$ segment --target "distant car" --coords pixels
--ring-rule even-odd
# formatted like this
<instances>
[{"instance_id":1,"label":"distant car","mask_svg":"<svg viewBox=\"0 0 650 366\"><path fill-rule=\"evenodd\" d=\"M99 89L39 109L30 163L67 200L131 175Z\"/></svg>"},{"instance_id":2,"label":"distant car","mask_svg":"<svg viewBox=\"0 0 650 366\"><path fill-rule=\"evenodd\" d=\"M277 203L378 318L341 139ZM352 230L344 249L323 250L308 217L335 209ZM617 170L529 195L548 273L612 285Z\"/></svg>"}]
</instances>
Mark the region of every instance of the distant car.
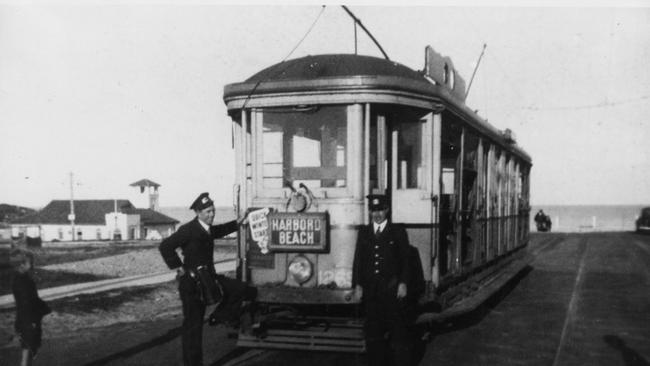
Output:
<instances>
[{"instance_id":1,"label":"distant car","mask_svg":"<svg viewBox=\"0 0 650 366\"><path fill-rule=\"evenodd\" d=\"M650 232L650 207L647 207L642 209L639 217L637 218L636 223L636 231L639 232Z\"/></svg>"}]
</instances>

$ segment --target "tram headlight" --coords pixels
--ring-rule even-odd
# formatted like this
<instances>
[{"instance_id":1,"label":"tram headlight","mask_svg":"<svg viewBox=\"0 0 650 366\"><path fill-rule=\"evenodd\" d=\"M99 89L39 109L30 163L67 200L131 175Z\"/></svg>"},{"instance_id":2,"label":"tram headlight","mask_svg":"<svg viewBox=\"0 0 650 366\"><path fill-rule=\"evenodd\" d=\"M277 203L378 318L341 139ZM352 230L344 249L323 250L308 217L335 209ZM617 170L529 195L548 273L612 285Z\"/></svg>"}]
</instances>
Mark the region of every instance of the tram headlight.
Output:
<instances>
[{"instance_id":1,"label":"tram headlight","mask_svg":"<svg viewBox=\"0 0 650 366\"><path fill-rule=\"evenodd\" d=\"M313 267L311 263L308 259L303 256L295 256L290 263L288 268L291 275L296 282L301 285L310 279L313 273Z\"/></svg>"}]
</instances>

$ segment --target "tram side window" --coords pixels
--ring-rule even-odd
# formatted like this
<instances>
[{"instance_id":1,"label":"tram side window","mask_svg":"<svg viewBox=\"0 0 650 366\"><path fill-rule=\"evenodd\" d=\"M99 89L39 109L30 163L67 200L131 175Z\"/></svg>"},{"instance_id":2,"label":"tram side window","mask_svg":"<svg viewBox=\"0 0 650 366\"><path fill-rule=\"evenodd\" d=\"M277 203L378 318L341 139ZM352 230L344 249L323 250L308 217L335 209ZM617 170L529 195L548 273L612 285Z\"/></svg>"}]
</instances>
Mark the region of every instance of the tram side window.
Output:
<instances>
[{"instance_id":1,"label":"tram side window","mask_svg":"<svg viewBox=\"0 0 650 366\"><path fill-rule=\"evenodd\" d=\"M310 188L337 188L346 186L347 118L345 106L323 106L315 110L304 111L264 109L263 122L263 188L281 188L291 183L295 188L302 182Z\"/></svg>"},{"instance_id":2,"label":"tram side window","mask_svg":"<svg viewBox=\"0 0 650 366\"><path fill-rule=\"evenodd\" d=\"M424 167L423 148L423 130L424 124L422 120L415 123L404 123L399 125L398 160L398 188L402 189L423 188L425 182L424 177L425 171Z\"/></svg>"}]
</instances>

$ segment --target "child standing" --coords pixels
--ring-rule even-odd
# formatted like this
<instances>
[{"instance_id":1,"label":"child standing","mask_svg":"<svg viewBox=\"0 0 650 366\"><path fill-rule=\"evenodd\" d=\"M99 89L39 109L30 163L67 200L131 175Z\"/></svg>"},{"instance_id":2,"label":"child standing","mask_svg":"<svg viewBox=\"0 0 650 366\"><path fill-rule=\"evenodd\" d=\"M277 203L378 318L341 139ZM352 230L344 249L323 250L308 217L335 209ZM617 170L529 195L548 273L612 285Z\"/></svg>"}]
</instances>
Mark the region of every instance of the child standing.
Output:
<instances>
[{"instance_id":1,"label":"child standing","mask_svg":"<svg viewBox=\"0 0 650 366\"><path fill-rule=\"evenodd\" d=\"M35 283L30 274L33 267L34 258L32 253L22 250L15 250L11 255L10 259L15 271L12 286L13 295L15 300L16 308L15 330L20 340L22 350L21 357L21 366L26 366L30 365L41 344L41 322L43 317L51 312L49 306L41 299L38 296Z\"/></svg>"}]
</instances>

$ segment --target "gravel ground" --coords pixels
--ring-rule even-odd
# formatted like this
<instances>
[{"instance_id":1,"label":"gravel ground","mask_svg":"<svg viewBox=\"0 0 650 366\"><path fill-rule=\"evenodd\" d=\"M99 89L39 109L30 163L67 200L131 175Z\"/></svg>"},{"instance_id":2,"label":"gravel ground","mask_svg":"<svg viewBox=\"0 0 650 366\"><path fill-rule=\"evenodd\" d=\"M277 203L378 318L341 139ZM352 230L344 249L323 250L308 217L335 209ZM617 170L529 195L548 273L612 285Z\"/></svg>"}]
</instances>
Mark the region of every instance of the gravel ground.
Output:
<instances>
[{"instance_id":1,"label":"gravel ground","mask_svg":"<svg viewBox=\"0 0 650 366\"><path fill-rule=\"evenodd\" d=\"M78 273L87 273L97 275L120 277L162 272L168 270L160 255L158 249L145 249L113 256L72 262L49 265L40 268L55 271L62 271Z\"/></svg>"},{"instance_id":2,"label":"gravel ground","mask_svg":"<svg viewBox=\"0 0 650 366\"><path fill-rule=\"evenodd\" d=\"M152 248L148 249L143 249L108 257L90 259L79 261L49 265L41 267L46 270L90 274L100 276L123 277L163 272L168 270L157 248ZM217 261L230 257L234 254L234 247L219 246L215 248L214 258Z\"/></svg>"}]
</instances>

